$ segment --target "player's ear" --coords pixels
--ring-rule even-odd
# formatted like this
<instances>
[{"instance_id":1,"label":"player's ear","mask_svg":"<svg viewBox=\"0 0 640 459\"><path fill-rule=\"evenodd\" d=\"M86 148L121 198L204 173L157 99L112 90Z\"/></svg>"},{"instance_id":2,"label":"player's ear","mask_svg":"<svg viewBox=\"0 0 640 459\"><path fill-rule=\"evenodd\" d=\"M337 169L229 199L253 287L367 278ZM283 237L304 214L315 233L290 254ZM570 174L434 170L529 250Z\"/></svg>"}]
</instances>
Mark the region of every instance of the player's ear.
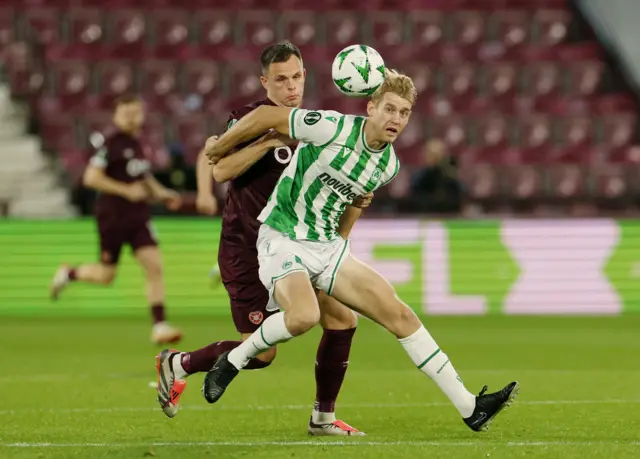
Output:
<instances>
[{"instance_id":1,"label":"player's ear","mask_svg":"<svg viewBox=\"0 0 640 459\"><path fill-rule=\"evenodd\" d=\"M267 78L263 75L261 75L260 78L261 83L264 89L267 90Z\"/></svg>"},{"instance_id":2,"label":"player's ear","mask_svg":"<svg viewBox=\"0 0 640 459\"><path fill-rule=\"evenodd\" d=\"M376 106L373 101L370 100L367 105L367 113L369 117L373 116Z\"/></svg>"}]
</instances>

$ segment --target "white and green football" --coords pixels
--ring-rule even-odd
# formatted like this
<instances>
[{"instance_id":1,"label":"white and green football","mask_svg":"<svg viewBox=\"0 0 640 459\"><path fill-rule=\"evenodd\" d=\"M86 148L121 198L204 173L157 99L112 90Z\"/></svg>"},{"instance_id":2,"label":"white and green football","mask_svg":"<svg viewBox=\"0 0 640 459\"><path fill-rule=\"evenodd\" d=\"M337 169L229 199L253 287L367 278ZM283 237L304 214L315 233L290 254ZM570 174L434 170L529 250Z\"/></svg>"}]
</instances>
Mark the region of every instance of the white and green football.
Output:
<instances>
[{"instance_id":1,"label":"white and green football","mask_svg":"<svg viewBox=\"0 0 640 459\"><path fill-rule=\"evenodd\" d=\"M372 95L384 81L385 77L385 64L381 55L374 49L365 45L358 44L346 47L336 55L332 65L332 78L334 83L340 92L349 96L360 97Z\"/></svg>"}]
</instances>

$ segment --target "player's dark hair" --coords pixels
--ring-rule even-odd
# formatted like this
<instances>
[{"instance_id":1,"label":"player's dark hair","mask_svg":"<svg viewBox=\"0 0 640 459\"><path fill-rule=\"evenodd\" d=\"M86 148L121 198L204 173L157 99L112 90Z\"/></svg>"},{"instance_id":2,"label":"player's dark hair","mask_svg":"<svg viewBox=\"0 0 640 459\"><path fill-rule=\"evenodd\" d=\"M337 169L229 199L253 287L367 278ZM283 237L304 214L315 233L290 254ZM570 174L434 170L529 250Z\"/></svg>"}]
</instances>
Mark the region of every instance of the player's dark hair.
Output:
<instances>
[{"instance_id":1,"label":"player's dark hair","mask_svg":"<svg viewBox=\"0 0 640 459\"><path fill-rule=\"evenodd\" d=\"M142 100L139 96L132 94L124 94L120 96L115 100L114 108L117 108L122 105L125 105L142 102Z\"/></svg>"},{"instance_id":2,"label":"player's dark hair","mask_svg":"<svg viewBox=\"0 0 640 459\"><path fill-rule=\"evenodd\" d=\"M286 40L269 46L262 52L260 59L261 66L263 73L266 73L270 65L274 63L286 62L291 56L295 56L302 61L301 51L289 41Z\"/></svg>"}]
</instances>

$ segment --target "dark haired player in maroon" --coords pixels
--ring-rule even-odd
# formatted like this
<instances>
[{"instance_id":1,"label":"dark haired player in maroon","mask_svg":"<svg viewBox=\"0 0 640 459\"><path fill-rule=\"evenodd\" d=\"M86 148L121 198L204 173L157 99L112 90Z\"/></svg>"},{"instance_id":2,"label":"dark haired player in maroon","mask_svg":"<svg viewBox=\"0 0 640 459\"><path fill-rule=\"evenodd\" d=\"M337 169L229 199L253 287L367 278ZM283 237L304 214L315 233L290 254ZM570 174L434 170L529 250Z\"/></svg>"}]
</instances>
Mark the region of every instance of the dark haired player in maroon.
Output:
<instances>
[{"instance_id":1,"label":"dark haired player in maroon","mask_svg":"<svg viewBox=\"0 0 640 459\"><path fill-rule=\"evenodd\" d=\"M272 133L242 146L219 162L213 169L213 177L218 182L229 182L228 195L224 211L218 262L223 283L229 294L233 321L243 340L250 336L271 313L266 310L268 294L258 277L258 264L256 242L260 223L257 218L267 202L282 172L291 160L293 146L287 145L290 141ZM316 355L316 398L308 428L310 435L364 435L360 431L337 419L335 415L335 403L346 372L351 344L358 318L345 306L323 293L319 293L324 332ZM305 74L299 50L288 42L269 46L263 53L261 59L263 73L261 80L267 92L266 99L232 112L228 122L228 126L263 104L297 107L302 103ZM168 417L177 415L179 398L186 385L186 377L190 374L209 371L222 353L238 346L242 341L218 341L194 352L182 353L175 350L165 350L157 357L159 402ZM210 214L211 184L211 169L205 156L201 155L199 166L199 205L201 212ZM347 235L362 211L353 206L346 212L340 229L343 236ZM274 348L252 360L247 369L266 368L277 356ZM367 206L371 198L362 198L354 205Z\"/></svg>"},{"instance_id":2,"label":"dark haired player in maroon","mask_svg":"<svg viewBox=\"0 0 640 459\"><path fill-rule=\"evenodd\" d=\"M100 241L100 263L84 264L73 268L65 264L57 270L51 285L51 297L56 300L64 288L71 282L83 282L105 285L109 285L114 281L122 247L128 244L144 271L147 285L146 291L154 324L152 331L152 341L158 344L177 342L182 336L180 331L165 321L165 298L161 259L157 241L152 228L148 200L163 201L168 208L175 210L180 206L180 195L157 182L150 172L150 164L138 138L144 122L144 108L141 100L134 96L126 96L117 101L113 120L116 130L108 136L92 157L83 177L84 185L99 192L95 207L95 211Z\"/></svg>"}]
</instances>

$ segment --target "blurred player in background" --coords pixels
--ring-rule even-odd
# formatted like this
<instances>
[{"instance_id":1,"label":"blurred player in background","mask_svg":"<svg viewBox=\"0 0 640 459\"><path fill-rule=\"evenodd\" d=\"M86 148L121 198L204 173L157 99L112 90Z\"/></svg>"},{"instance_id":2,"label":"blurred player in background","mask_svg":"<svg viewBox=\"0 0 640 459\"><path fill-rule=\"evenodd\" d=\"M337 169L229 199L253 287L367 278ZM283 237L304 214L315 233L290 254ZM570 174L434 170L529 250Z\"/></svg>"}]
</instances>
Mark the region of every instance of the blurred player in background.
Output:
<instances>
[{"instance_id":1,"label":"blurred player in background","mask_svg":"<svg viewBox=\"0 0 640 459\"><path fill-rule=\"evenodd\" d=\"M232 316L237 330L244 340L259 328L261 323L274 312L266 311L269 296L258 276L259 269L256 245L260 223L257 218L264 207L281 174L293 156L290 140L274 132L243 144L216 165L212 174L217 182L231 181L224 210L218 262L223 283L230 297ZM316 358L316 400L308 428L310 435L364 435L356 429L335 418L335 403L346 372L352 339L357 325L357 318L353 311L320 292L319 297L322 313L321 324L324 330ZM300 51L288 41L267 47L261 55L262 83L267 92L267 98L232 112L228 122L228 128L260 105L298 107L302 102L305 74ZM158 399L167 417L175 417L179 398L186 385L185 377L190 374L210 371L221 354L241 345L241 341L219 341L193 352L183 353L173 350L164 350L158 358L157 365L159 373ZM201 155L199 162L199 184L198 207L201 212L211 214L215 208L211 192L211 169L205 156ZM359 207L349 206L341 222L340 231L345 239L362 211ZM276 358L276 347L257 356L247 365L247 369L266 368ZM357 199L354 205L366 207L370 201L370 196Z\"/></svg>"},{"instance_id":2,"label":"blurred player in background","mask_svg":"<svg viewBox=\"0 0 640 459\"><path fill-rule=\"evenodd\" d=\"M129 245L145 273L147 287L146 291L154 324L152 331L152 341L159 344L177 342L181 337L181 332L165 321L165 296L161 258L156 237L152 229L149 200L162 201L170 210L176 210L181 204L180 194L159 184L150 172L150 163L144 153L139 138L144 121L144 110L142 101L136 96L126 96L117 100L113 120L116 131L105 139L103 144L92 157L83 177L83 184L99 192L96 204L95 211L100 241L100 262L72 267L65 265L59 267L52 281L50 292L53 299L57 299L64 288L71 282L84 282L109 286L115 279L122 246Z\"/></svg>"}]
</instances>

